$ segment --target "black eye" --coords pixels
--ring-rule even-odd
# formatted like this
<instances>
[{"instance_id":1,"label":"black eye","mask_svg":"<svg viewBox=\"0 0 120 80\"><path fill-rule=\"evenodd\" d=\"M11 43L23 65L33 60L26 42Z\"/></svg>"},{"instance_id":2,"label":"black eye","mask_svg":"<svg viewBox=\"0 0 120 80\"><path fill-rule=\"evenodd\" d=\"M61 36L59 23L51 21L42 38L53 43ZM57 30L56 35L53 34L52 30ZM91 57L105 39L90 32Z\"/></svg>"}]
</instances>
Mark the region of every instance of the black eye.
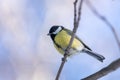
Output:
<instances>
[{"instance_id":1,"label":"black eye","mask_svg":"<svg viewBox=\"0 0 120 80\"><path fill-rule=\"evenodd\" d=\"M52 33L56 31L59 27L60 26L52 26L49 32L50 33Z\"/></svg>"}]
</instances>

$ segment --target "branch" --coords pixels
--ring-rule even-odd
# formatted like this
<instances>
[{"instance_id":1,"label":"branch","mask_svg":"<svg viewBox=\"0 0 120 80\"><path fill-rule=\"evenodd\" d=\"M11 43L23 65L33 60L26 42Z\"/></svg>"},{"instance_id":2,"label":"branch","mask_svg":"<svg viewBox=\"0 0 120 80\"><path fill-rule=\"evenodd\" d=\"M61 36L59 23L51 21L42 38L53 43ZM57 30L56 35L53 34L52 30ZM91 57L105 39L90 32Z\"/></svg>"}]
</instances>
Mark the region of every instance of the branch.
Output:
<instances>
[{"instance_id":1,"label":"branch","mask_svg":"<svg viewBox=\"0 0 120 80\"><path fill-rule=\"evenodd\" d=\"M78 14L77 25L78 26L81 18L80 14L81 16L81 10L83 2L83 0L81 0L80 3L78 11ZM74 27L75 27L75 26L74 25Z\"/></svg>"},{"instance_id":2,"label":"branch","mask_svg":"<svg viewBox=\"0 0 120 80\"><path fill-rule=\"evenodd\" d=\"M68 48L67 46L63 59L62 57L62 61L59 69L57 73L57 75L55 79L55 80L59 80L60 75L65 63L67 59L68 53L69 55L69 51L75 36L75 34L79 25L79 24L81 13L82 6L83 0L80 1L78 13L78 19L77 16L77 9L76 11L77 7L77 4L78 0L75 0L74 5L74 25L73 32L71 36L72 36L69 43Z\"/></svg>"},{"instance_id":3,"label":"branch","mask_svg":"<svg viewBox=\"0 0 120 80\"><path fill-rule=\"evenodd\" d=\"M97 72L81 80L96 80L110 73L111 72L115 71L116 69L120 68L120 58L115 61L111 63L111 64Z\"/></svg>"}]
</instances>

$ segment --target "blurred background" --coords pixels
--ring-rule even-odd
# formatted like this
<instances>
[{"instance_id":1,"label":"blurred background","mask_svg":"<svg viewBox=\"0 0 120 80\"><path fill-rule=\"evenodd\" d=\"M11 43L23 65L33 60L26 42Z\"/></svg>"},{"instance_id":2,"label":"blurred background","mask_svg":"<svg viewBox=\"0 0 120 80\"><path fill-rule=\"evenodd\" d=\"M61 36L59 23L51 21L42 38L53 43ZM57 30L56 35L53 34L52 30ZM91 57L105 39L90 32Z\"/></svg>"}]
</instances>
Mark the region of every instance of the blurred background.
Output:
<instances>
[{"instance_id":1,"label":"blurred background","mask_svg":"<svg viewBox=\"0 0 120 80\"><path fill-rule=\"evenodd\" d=\"M73 28L73 4L74 0L0 0L0 80L54 80L59 67L61 62L62 55L58 53L55 49L49 36L46 35L52 25L63 25L63 26L72 30ZM108 26L94 15L85 3L84 3L82 11L82 14L80 24L77 33L78 36L94 51L105 56L106 58L104 62L102 63L91 57L83 53L84 54L79 54L68 59L65 65L59 80L78 80L96 72L97 71L108 65L113 61L119 58L120 54L118 46L112 33ZM91 0L92 3L98 11L100 13L106 17L111 23L114 27L120 40L120 0ZM102 78L98 80L118 80L120 77L120 69L119 69L114 72L113 72L106 76Z\"/></svg>"}]
</instances>

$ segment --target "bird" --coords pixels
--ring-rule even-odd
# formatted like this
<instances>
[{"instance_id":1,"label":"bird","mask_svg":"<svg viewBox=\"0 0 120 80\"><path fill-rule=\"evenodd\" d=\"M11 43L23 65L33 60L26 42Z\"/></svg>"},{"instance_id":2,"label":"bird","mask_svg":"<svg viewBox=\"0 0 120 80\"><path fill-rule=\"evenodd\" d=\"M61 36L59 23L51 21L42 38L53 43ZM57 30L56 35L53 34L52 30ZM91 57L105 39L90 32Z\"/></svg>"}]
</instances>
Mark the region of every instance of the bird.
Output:
<instances>
[{"instance_id":1,"label":"bird","mask_svg":"<svg viewBox=\"0 0 120 80\"><path fill-rule=\"evenodd\" d=\"M53 25L50 29L48 34L46 35L50 36L53 42L54 46L57 50L57 51L63 55L64 55L65 52L67 47L68 47L71 37L73 32L70 30L60 25ZM106 58L100 54L96 53L97 52L92 51L92 49L85 44L79 37L75 35L75 37L70 48L68 56L71 56L77 53L83 53L81 52L86 53L91 56L95 58L101 62L104 62L102 61Z\"/></svg>"}]
</instances>

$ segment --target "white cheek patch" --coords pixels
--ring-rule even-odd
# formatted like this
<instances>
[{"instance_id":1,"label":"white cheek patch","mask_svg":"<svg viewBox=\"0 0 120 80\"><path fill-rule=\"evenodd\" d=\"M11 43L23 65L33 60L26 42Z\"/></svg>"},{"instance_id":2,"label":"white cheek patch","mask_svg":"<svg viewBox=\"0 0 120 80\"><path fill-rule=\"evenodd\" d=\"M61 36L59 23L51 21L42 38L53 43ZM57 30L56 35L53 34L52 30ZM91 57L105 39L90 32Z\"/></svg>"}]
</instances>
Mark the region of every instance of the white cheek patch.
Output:
<instances>
[{"instance_id":1,"label":"white cheek patch","mask_svg":"<svg viewBox=\"0 0 120 80\"><path fill-rule=\"evenodd\" d=\"M55 34L56 34L62 30L61 26L60 28L59 26L58 29L54 32L52 33Z\"/></svg>"}]
</instances>

